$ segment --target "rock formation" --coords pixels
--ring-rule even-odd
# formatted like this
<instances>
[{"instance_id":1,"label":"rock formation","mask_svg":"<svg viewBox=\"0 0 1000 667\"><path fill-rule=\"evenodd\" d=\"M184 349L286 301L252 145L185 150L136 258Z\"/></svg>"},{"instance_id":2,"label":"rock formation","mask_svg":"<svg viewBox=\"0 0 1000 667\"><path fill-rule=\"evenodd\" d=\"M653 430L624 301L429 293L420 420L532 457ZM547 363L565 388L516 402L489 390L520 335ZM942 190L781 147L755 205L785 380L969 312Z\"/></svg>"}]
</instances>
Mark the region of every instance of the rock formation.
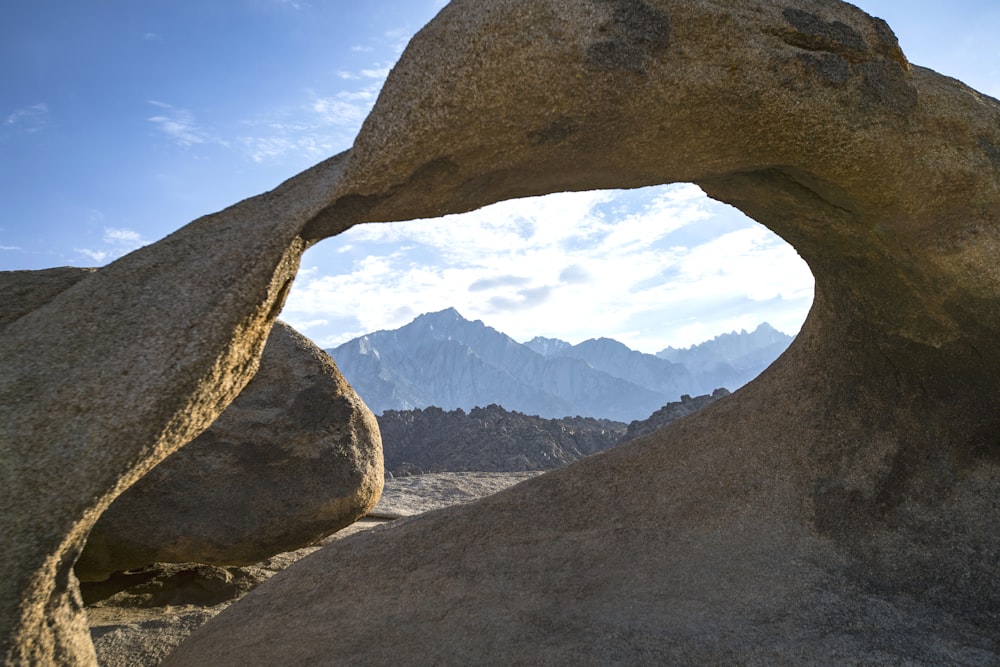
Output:
<instances>
[{"instance_id":1,"label":"rock formation","mask_svg":"<svg viewBox=\"0 0 1000 667\"><path fill-rule=\"evenodd\" d=\"M0 639L6 663L93 661L71 567L90 527L116 494L207 426L249 379L304 246L359 222L431 217L545 192L689 181L741 209L788 240L809 264L816 280L815 304L796 342L764 375L729 398L655 433L470 505L430 513L388 529L357 535L312 555L256 589L183 643L167 664L426 663L912 662L949 663L996 661L996 618L1000 610L1000 381L1000 104L951 79L908 64L887 24L834 0L455 0L415 37L394 69L353 148L263 195L201 220L102 269L7 325L0 343L0 424L3 428L0 502L5 540L0 558Z\"/></svg>"},{"instance_id":2,"label":"rock formation","mask_svg":"<svg viewBox=\"0 0 1000 667\"><path fill-rule=\"evenodd\" d=\"M191 632L264 581L321 547L313 546L282 554L252 566L224 567L190 564L158 564L127 573L117 573L107 581L81 585L99 663L103 667L155 667ZM431 474L386 480L385 489L376 507L369 516L322 540L321 544L327 544L353 533L380 526L392 520L411 516L442 507L472 502L539 474L535 472L507 473L468 472Z\"/></svg>"},{"instance_id":3,"label":"rock formation","mask_svg":"<svg viewBox=\"0 0 1000 667\"><path fill-rule=\"evenodd\" d=\"M281 306L307 243L298 235L304 224L340 195L346 154L338 155L295 177L274 190L199 219L158 242L138 250L72 284L39 307L7 319L0 335L0 518L0 654L5 664L93 664L94 655L72 568L92 525L115 497L159 461L197 435L214 420L254 374L269 329ZM325 223L343 229L358 221L342 210L323 217Z\"/></svg>"},{"instance_id":4,"label":"rock formation","mask_svg":"<svg viewBox=\"0 0 1000 667\"><path fill-rule=\"evenodd\" d=\"M183 448L168 457L112 503L93 528L75 569L80 580L102 580L112 573L158 562L245 565L311 544L364 516L376 504L383 484L383 460L376 420L339 373L329 356L280 320L272 329L261 359L259 371L236 399L208 429Z\"/></svg>"},{"instance_id":5,"label":"rock formation","mask_svg":"<svg viewBox=\"0 0 1000 667\"><path fill-rule=\"evenodd\" d=\"M668 403L644 420L636 420L627 425L620 422L582 417L547 419L506 410L498 405L474 408L467 413L463 410L445 411L436 407L405 411L387 410L377 418L382 438L386 470L394 476L422 475L427 473L477 471L482 472L508 472L552 470L655 431L673 421L704 408L731 392L720 388L711 394L695 397L683 396L681 401Z\"/></svg>"},{"instance_id":6,"label":"rock formation","mask_svg":"<svg viewBox=\"0 0 1000 667\"><path fill-rule=\"evenodd\" d=\"M18 271L0 272L0 301L3 305L3 309L0 313L0 331L8 324L51 300L57 295L96 271L96 268L58 267L36 271Z\"/></svg>"},{"instance_id":7,"label":"rock formation","mask_svg":"<svg viewBox=\"0 0 1000 667\"><path fill-rule=\"evenodd\" d=\"M847 4L831 0L490 0L455 0L415 37L396 66L352 151L343 186L351 191L304 227L305 239L332 233L341 214L376 220L438 216L507 198L563 190L695 181L711 196L735 205L788 240L810 265L816 280L815 304L796 342L762 376L727 399L647 436L464 507L445 509L323 549L269 581L194 634L166 662L171 665L310 663L378 664L967 663L997 661L996 619L1000 609L1000 381L1000 104L953 80L906 62L888 25Z\"/></svg>"}]
</instances>

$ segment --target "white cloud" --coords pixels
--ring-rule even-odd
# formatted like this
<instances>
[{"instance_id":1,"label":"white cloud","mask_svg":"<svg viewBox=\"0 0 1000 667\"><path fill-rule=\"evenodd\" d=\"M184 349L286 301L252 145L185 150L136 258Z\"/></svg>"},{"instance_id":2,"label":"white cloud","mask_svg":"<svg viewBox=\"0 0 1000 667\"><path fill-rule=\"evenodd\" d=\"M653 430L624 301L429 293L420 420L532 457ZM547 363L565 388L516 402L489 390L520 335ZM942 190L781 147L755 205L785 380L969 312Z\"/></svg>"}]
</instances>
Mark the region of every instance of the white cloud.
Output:
<instances>
[{"instance_id":1,"label":"white cloud","mask_svg":"<svg viewBox=\"0 0 1000 667\"><path fill-rule=\"evenodd\" d=\"M326 325L330 322L325 319L318 319L309 321L299 320L286 321L286 323L299 332L304 333L313 328Z\"/></svg>"},{"instance_id":2,"label":"white cloud","mask_svg":"<svg viewBox=\"0 0 1000 667\"><path fill-rule=\"evenodd\" d=\"M359 125L367 114L368 108L364 105L357 104L347 100L342 97L334 98L317 99L312 104L312 111L316 113L321 124L336 125L346 126Z\"/></svg>"},{"instance_id":3,"label":"white cloud","mask_svg":"<svg viewBox=\"0 0 1000 667\"><path fill-rule=\"evenodd\" d=\"M75 248L76 252L86 257L98 266L107 262L125 255L149 243L149 241L143 239L139 233L134 230L123 228L104 227L102 241L106 247L98 248Z\"/></svg>"},{"instance_id":4,"label":"white cloud","mask_svg":"<svg viewBox=\"0 0 1000 667\"><path fill-rule=\"evenodd\" d=\"M48 105L43 102L20 108L8 114L3 123L4 126L30 133L34 133L42 130L47 123L49 111Z\"/></svg>"},{"instance_id":5,"label":"white cloud","mask_svg":"<svg viewBox=\"0 0 1000 667\"><path fill-rule=\"evenodd\" d=\"M417 314L454 306L467 318L479 319L521 340L538 335L555 336L574 342L594 336L611 336L644 351L694 343L734 329L753 328L763 320L794 334L811 303L812 276L793 250L772 233L722 204L709 200L695 186L681 185L626 192L565 193L499 203L470 213L438 219L358 226L310 251L330 256L324 270L298 280L286 305L287 317L329 319L331 325L312 334L327 347L364 332L401 326Z\"/></svg>"},{"instance_id":6,"label":"white cloud","mask_svg":"<svg viewBox=\"0 0 1000 667\"><path fill-rule=\"evenodd\" d=\"M75 251L87 257L96 265L102 265L113 257L113 253L106 250L95 250L83 248L75 248Z\"/></svg>"},{"instance_id":7,"label":"white cloud","mask_svg":"<svg viewBox=\"0 0 1000 667\"><path fill-rule=\"evenodd\" d=\"M103 238L106 243L133 248L139 247L148 243L143 241L139 233L133 230L122 228L105 228Z\"/></svg>"},{"instance_id":8,"label":"white cloud","mask_svg":"<svg viewBox=\"0 0 1000 667\"><path fill-rule=\"evenodd\" d=\"M181 147L186 148L199 144L214 143L226 145L226 143L199 126L195 121L194 114L188 110L155 100L148 100L149 104L162 110L162 113L146 118L149 122L153 123L159 131L166 135Z\"/></svg>"},{"instance_id":9,"label":"white cloud","mask_svg":"<svg viewBox=\"0 0 1000 667\"><path fill-rule=\"evenodd\" d=\"M306 91L309 99L292 108L274 111L269 116L245 123L248 127L261 128L265 131L238 137L237 142L254 162L281 160L287 157L305 157L312 161L327 157L350 146L376 99L381 83L352 90L343 90L328 96L321 96L312 91Z\"/></svg>"}]
</instances>

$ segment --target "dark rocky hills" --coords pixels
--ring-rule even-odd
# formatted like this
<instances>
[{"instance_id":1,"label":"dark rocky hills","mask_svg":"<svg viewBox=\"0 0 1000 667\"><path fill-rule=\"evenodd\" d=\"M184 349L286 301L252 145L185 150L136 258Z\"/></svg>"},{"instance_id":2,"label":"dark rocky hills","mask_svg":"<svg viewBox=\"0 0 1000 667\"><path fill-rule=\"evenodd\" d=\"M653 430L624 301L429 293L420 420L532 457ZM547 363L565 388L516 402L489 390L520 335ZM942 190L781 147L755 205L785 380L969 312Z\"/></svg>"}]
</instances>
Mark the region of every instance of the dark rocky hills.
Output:
<instances>
[{"instance_id":1,"label":"dark rocky hills","mask_svg":"<svg viewBox=\"0 0 1000 667\"><path fill-rule=\"evenodd\" d=\"M396 477L423 473L479 471L490 472L510 472L551 470L643 435L702 408L729 394L726 389L717 389L713 394L692 398L686 395L680 401L666 404L647 419L627 424L610 420L579 417L548 419L508 410L495 404L466 411L460 408L448 411L435 407L402 411L388 410L377 418L381 430L386 471Z\"/></svg>"}]
</instances>

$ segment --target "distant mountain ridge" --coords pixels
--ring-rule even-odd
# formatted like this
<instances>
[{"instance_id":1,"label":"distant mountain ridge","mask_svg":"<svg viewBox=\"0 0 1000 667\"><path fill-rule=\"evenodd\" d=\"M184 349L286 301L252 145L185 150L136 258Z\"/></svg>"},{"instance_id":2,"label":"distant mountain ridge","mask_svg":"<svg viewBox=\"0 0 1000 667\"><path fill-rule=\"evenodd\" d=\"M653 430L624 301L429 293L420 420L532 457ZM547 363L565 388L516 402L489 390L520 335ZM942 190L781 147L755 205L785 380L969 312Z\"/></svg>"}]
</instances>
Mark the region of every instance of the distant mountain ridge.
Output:
<instances>
[{"instance_id":1,"label":"distant mountain ridge","mask_svg":"<svg viewBox=\"0 0 1000 667\"><path fill-rule=\"evenodd\" d=\"M658 352L656 356L671 362L682 364L699 378L700 383L691 393L709 392L715 387L726 387L733 390L755 378L786 350L794 338L777 330L765 321L749 334L746 330L718 335L712 340L684 349L669 347Z\"/></svg>"},{"instance_id":2,"label":"distant mountain ridge","mask_svg":"<svg viewBox=\"0 0 1000 667\"><path fill-rule=\"evenodd\" d=\"M399 329L373 332L328 350L347 379L376 415L389 410L406 410L435 406L447 411L496 404L513 411L550 418L581 416L628 422L643 418L684 394L704 394L722 386L734 390L749 380L781 353L773 345L761 358L774 354L756 373L736 384L747 373L755 345L740 342L751 333L731 334L735 339L719 337L702 345L678 352L699 370L693 371L683 362L635 351L610 338L593 339L574 345L557 339L537 337L524 345L479 321L467 321L453 307L436 313L423 314ZM728 356L711 356L712 344L723 339L718 348Z\"/></svg>"}]
</instances>

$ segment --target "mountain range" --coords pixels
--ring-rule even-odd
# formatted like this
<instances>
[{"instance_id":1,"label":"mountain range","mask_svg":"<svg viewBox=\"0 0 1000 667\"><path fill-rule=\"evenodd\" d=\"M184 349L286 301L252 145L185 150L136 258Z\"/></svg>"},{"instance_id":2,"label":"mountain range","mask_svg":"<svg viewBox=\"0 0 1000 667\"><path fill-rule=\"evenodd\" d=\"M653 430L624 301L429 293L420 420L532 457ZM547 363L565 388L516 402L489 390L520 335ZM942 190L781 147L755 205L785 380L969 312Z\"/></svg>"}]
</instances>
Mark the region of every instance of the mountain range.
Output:
<instances>
[{"instance_id":1,"label":"mountain range","mask_svg":"<svg viewBox=\"0 0 1000 667\"><path fill-rule=\"evenodd\" d=\"M583 416L628 422L644 418L685 394L707 394L720 387L734 390L757 375L789 345L792 338L763 323L754 332L729 333L682 351L668 348L655 355L638 352L610 338L591 339L575 345L553 338L536 338L523 344L479 321L467 321L453 307L439 312L423 314L399 329L373 332L327 350L352 386L375 413L435 406L445 410L464 409L497 404L511 411L551 418Z\"/></svg>"}]
</instances>

